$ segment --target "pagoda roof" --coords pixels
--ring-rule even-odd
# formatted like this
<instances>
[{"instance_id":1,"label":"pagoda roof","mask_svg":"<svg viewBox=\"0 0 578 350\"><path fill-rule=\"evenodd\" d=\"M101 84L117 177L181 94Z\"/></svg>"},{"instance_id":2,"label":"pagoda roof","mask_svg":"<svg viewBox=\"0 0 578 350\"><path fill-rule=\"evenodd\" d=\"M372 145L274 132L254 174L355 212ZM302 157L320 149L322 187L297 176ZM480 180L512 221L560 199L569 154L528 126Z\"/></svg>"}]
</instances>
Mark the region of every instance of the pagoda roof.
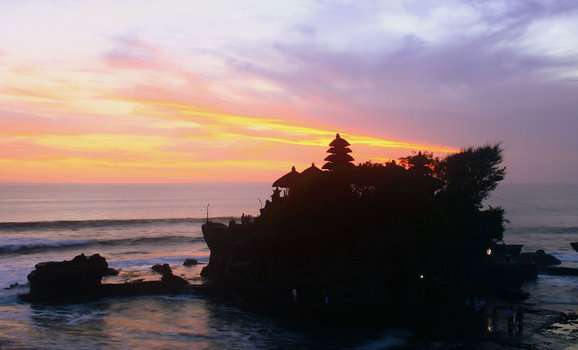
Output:
<instances>
[{"instance_id":1,"label":"pagoda roof","mask_svg":"<svg viewBox=\"0 0 578 350\"><path fill-rule=\"evenodd\" d=\"M352 151L351 149L347 147L340 149L333 147L331 147L325 152L330 153L334 153L332 154L339 153L352 153Z\"/></svg>"},{"instance_id":2,"label":"pagoda roof","mask_svg":"<svg viewBox=\"0 0 578 350\"><path fill-rule=\"evenodd\" d=\"M321 168L324 169L329 170L331 171L339 167L354 167L354 164L349 162L337 164L336 163L328 162Z\"/></svg>"},{"instance_id":3,"label":"pagoda roof","mask_svg":"<svg viewBox=\"0 0 578 350\"><path fill-rule=\"evenodd\" d=\"M337 132L336 137L329 145L329 146L334 147L343 148L351 145L350 144L347 140L346 140L340 137L339 132L338 134Z\"/></svg>"},{"instance_id":4,"label":"pagoda roof","mask_svg":"<svg viewBox=\"0 0 578 350\"><path fill-rule=\"evenodd\" d=\"M353 157L346 153L344 154L331 154L324 159L326 161L332 162L338 164L354 161Z\"/></svg>"}]
</instances>

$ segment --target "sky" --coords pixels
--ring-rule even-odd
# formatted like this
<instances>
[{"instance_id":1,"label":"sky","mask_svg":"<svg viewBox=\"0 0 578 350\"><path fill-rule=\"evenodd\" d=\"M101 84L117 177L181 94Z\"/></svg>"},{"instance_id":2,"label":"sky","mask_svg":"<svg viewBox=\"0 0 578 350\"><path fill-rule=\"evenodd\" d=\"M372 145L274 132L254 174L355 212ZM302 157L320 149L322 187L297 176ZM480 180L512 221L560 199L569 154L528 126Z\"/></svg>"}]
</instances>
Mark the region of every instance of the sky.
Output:
<instances>
[{"instance_id":1,"label":"sky","mask_svg":"<svg viewBox=\"0 0 578 350\"><path fill-rule=\"evenodd\" d=\"M328 0L284 1L0 0L0 182L184 182L273 181L295 165L300 171L314 163L321 168L330 142L337 132L351 143L355 163L386 161L428 150L441 157L468 147L500 143L504 149L507 182L578 182L578 1L513 1L332 1Z\"/></svg>"}]
</instances>

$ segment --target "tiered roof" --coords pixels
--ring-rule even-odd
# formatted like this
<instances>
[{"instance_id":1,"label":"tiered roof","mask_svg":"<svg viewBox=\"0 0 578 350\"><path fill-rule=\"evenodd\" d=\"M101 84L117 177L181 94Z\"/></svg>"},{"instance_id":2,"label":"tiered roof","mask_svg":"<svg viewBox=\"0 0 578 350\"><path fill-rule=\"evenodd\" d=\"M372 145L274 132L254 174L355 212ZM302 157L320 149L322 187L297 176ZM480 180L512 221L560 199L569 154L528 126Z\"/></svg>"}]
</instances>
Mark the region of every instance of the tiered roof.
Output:
<instances>
[{"instance_id":1,"label":"tiered roof","mask_svg":"<svg viewBox=\"0 0 578 350\"><path fill-rule=\"evenodd\" d=\"M332 171L341 166L353 166L354 157L348 154L353 151L348 147L351 144L346 140L340 137L338 132L335 139L329 144L330 148L326 152L331 154L325 158L326 164L322 168Z\"/></svg>"}]
</instances>

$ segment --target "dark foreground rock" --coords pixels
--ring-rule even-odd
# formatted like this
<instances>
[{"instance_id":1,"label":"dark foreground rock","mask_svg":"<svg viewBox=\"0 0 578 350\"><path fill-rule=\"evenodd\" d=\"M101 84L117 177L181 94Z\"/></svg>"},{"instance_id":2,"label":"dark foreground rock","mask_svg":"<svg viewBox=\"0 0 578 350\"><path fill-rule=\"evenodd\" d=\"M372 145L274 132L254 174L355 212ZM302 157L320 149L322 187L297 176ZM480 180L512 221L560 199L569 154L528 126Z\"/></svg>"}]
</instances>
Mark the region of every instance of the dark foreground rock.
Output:
<instances>
[{"instance_id":1,"label":"dark foreground rock","mask_svg":"<svg viewBox=\"0 0 578 350\"><path fill-rule=\"evenodd\" d=\"M88 257L82 254L69 261L55 262L45 262L37 264L34 270L27 276L30 283L30 290L28 294L21 295L22 299L28 301L54 301L69 298L92 297L127 296L134 295L177 294L183 293L188 282L180 277L174 275L170 272L165 273L160 281L150 281L130 282L119 284L101 284L102 277L110 273L106 259L97 254Z\"/></svg>"}]
</instances>

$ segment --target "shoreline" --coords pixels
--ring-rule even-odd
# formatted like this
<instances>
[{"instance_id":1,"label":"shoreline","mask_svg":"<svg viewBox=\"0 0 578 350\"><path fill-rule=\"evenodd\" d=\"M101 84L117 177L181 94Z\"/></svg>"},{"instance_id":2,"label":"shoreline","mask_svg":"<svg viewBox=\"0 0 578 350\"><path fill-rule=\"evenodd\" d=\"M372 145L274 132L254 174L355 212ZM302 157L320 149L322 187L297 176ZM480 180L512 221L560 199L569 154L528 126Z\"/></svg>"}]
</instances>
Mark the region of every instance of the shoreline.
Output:
<instances>
[{"instance_id":1,"label":"shoreline","mask_svg":"<svg viewBox=\"0 0 578 350\"><path fill-rule=\"evenodd\" d=\"M472 334L464 337L461 343L452 348L456 350L464 350L469 349L482 350L545 349L559 350L570 349L578 340L578 316L575 311L568 310L564 311L551 309L546 305L537 305L521 303L509 303L502 300L495 299L488 301L488 306L480 315L477 323L479 328ZM507 314L510 306L516 311L520 306L524 312L523 330L519 332L514 331L510 334L507 330Z\"/></svg>"},{"instance_id":2,"label":"shoreline","mask_svg":"<svg viewBox=\"0 0 578 350\"><path fill-rule=\"evenodd\" d=\"M437 349L468 350L511 350L518 349L541 350L556 350L573 349L572 344L578 343L578 314L573 310L578 310L578 306L570 305L572 310L556 310L545 305L520 302L512 303L497 297L490 297L487 301L487 307L479 313L463 313L463 306L454 306L454 314L449 308L435 307L428 311L429 315L413 324L411 320L401 319L397 323L386 317L381 321L369 322L365 325L371 329L380 328L384 330L392 330L399 329L409 331L412 335L407 346L394 347L397 349L432 349L432 345ZM303 321L328 326L343 326L352 321L356 328L362 326L365 322L357 323L355 319L321 318L311 319L299 314L298 310L290 314L273 312L265 308L256 309L235 303L225 296L211 296L204 294L210 299L227 304L245 312L293 321ZM510 334L507 330L507 313L510 306L516 311L521 306L524 313L523 330L519 332L514 331ZM372 348L360 343L360 349Z\"/></svg>"}]
</instances>

